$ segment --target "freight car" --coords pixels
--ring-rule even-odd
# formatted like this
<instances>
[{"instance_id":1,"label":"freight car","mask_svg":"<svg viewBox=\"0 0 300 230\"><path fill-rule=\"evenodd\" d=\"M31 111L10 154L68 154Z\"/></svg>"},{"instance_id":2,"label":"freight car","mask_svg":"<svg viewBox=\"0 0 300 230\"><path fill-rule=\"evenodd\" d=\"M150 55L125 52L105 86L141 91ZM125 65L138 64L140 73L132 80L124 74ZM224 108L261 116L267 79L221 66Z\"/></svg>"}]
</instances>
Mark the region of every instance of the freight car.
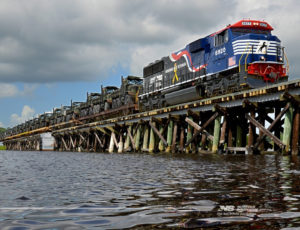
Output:
<instances>
[{"instance_id":1,"label":"freight car","mask_svg":"<svg viewBox=\"0 0 300 230\"><path fill-rule=\"evenodd\" d=\"M143 91L139 96L140 102L146 110L196 100L202 97L210 97L225 93L239 91L243 89L260 87L278 82L285 81L288 79L284 62L284 50L279 39L270 33L273 29L267 22L252 20L242 20L232 25L228 25L226 28L190 43L180 50L153 63L151 63L143 69Z\"/></svg>"}]
</instances>

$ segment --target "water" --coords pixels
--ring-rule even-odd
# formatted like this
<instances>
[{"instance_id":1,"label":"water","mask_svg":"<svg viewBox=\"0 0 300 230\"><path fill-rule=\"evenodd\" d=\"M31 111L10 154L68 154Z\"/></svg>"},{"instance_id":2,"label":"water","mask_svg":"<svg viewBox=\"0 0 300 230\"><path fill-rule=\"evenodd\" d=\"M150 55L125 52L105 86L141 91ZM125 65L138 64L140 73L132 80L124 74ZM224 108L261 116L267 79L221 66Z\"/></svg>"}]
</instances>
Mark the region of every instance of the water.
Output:
<instances>
[{"instance_id":1,"label":"water","mask_svg":"<svg viewBox=\"0 0 300 230\"><path fill-rule=\"evenodd\" d=\"M257 156L230 155L224 156L220 155L176 156L137 154L70 153L66 152L28 152L0 151L0 229L11 230L46 229L50 230L63 229L69 230L80 229L169 229L197 228L214 229L300 229L300 161L289 157L269 155Z\"/></svg>"}]
</instances>

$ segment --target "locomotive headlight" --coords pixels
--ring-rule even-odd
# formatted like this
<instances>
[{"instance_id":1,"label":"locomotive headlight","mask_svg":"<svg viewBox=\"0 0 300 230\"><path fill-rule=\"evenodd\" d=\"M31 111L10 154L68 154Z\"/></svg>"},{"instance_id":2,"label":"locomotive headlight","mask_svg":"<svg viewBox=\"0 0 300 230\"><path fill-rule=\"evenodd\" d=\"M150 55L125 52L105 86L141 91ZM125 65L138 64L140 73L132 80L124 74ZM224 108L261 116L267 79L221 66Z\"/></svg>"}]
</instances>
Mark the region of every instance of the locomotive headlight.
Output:
<instances>
[{"instance_id":1,"label":"locomotive headlight","mask_svg":"<svg viewBox=\"0 0 300 230\"><path fill-rule=\"evenodd\" d=\"M264 56L260 56L260 60L263 61L265 61L265 57Z\"/></svg>"},{"instance_id":2,"label":"locomotive headlight","mask_svg":"<svg viewBox=\"0 0 300 230\"><path fill-rule=\"evenodd\" d=\"M279 61L282 62L283 60L283 58L281 57L279 57Z\"/></svg>"}]
</instances>

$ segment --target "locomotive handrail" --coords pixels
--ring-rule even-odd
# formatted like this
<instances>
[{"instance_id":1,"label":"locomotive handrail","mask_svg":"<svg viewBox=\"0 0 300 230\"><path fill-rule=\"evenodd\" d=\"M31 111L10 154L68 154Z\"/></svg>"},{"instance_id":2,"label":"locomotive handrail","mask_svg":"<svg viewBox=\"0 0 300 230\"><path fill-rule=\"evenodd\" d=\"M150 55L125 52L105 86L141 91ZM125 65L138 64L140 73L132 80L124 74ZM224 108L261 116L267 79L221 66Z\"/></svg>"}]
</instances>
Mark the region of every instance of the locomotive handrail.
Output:
<instances>
[{"instance_id":1,"label":"locomotive handrail","mask_svg":"<svg viewBox=\"0 0 300 230\"><path fill-rule=\"evenodd\" d=\"M247 43L247 45L241 56L239 60L239 73L241 70L241 61L244 55L247 51L249 46L249 43ZM248 56L248 55L247 54L247 56Z\"/></svg>"},{"instance_id":2,"label":"locomotive handrail","mask_svg":"<svg viewBox=\"0 0 300 230\"><path fill-rule=\"evenodd\" d=\"M251 50L253 53L253 44L250 48L249 53L248 51L245 59L245 73L248 69L247 68L247 59L250 53Z\"/></svg>"},{"instance_id":3,"label":"locomotive handrail","mask_svg":"<svg viewBox=\"0 0 300 230\"><path fill-rule=\"evenodd\" d=\"M286 67L286 74L290 73L289 72L289 62L285 51L283 48L283 53L286 60L286 64L287 62Z\"/></svg>"}]
</instances>

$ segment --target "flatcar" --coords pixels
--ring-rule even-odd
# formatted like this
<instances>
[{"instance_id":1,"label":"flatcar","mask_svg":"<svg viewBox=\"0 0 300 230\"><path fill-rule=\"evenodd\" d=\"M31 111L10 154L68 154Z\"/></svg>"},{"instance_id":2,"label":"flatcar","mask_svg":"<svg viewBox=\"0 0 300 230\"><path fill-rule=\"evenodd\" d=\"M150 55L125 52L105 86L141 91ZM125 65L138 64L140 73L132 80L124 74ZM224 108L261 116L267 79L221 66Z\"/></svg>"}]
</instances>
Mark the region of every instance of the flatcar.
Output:
<instances>
[{"instance_id":1,"label":"flatcar","mask_svg":"<svg viewBox=\"0 0 300 230\"><path fill-rule=\"evenodd\" d=\"M282 81L286 81L288 77L284 59L284 50L278 37L271 34L272 28L266 21L248 20L241 20L234 24L230 25L219 31L190 43L182 49L146 66L143 70L143 92L139 95L140 103L146 110L196 100L203 97L209 97L226 93L238 91L249 88L256 88Z\"/></svg>"}]
</instances>

